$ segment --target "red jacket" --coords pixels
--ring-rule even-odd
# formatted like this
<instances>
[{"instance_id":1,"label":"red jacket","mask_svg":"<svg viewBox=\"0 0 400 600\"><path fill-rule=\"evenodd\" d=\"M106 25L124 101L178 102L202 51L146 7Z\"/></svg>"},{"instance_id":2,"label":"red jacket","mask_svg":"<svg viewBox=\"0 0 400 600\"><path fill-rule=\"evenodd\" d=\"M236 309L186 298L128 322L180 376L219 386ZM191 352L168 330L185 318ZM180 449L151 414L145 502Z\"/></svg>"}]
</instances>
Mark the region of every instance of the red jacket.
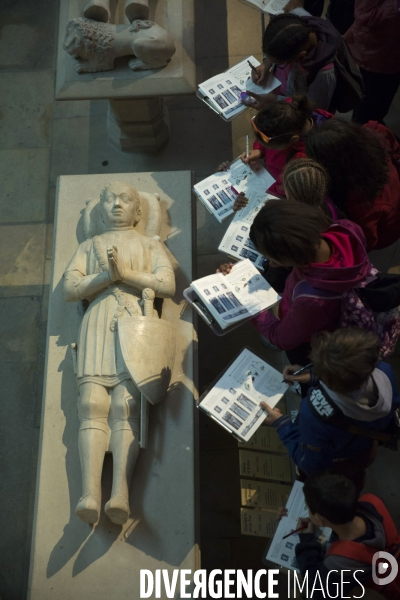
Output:
<instances>
[{"instance_id":1,"label":"red jacket","mask_svg":"<svg viewBox=\"0 0 400 600\"><path fill-rule=\"evenodd\" d=\"M274 149L268 149L256 140L253 145L253 149L258 149L261 153L261 158L264 158L266 168L275 180L275 183L271 185L267 192L273 195L280 196L285 196L285 193L282 180L282 174L285 167L288 162L294 159L306 157L305 146L305 139L301 138L294 144L288 148L282 150ZM328 119L334 116L332 114L322 109L316 109L313 113L314 126L317 126ZM291 102L291 98L287 98L286 101Z\"/></svg>"},{"instance_id":2,"label":"red jacket","mask_svg":"<svg viewBox=\"0 0 400 600\"><path fill-rule=\"evenodd\" d=\"M355 60L359 66L368 71L383 74L392 74L400 72L400 6L398 0L355 0L354 15L355 19L353 24L345 34L344 39L348 44Z\"/></svg>"},{"instance_id":3,"label":"red jacket","mask_svg":"<svg viewBox=\"0 0 400 600\"><path fill-rule=\"evenodd\" d=\"M339 220L326 231L322 236L329 244L332 250L331 258L325 263L314 263L303 269L295 267L287 278L279 309L279 320L267 311L261 313L253 319L253 323L259 332L269 340L274 345L284 350L291 350L303 343L309 341L314 333L325 330L334 330L338 327L341 313L341 299L326 299L310 297L300 297L293 300L294 289L299 282L305 280L313 287L341 294L361 283L366 278L370 265L365 248L365 238L362 231L356 224L346 220Z\"/></svg>"},{"instance_id":4,"label":"red jacket","mask_svg":"<svg viewBox=\"0 0 400 600\"><path fill-rule=\"evenodd\" d=\"M363 126L377 133L381 138L390 155L388 158L389 180L378 197L371 203L366 203L356 190L352 191L348 196L345 205L345 210L348 217L362 228L367 241L367 251L385 248L397 241L400 237L400 166L399 162L400 156L400 147L395 137L389 129L373 120Z\"/></svg>"}]
</instances>

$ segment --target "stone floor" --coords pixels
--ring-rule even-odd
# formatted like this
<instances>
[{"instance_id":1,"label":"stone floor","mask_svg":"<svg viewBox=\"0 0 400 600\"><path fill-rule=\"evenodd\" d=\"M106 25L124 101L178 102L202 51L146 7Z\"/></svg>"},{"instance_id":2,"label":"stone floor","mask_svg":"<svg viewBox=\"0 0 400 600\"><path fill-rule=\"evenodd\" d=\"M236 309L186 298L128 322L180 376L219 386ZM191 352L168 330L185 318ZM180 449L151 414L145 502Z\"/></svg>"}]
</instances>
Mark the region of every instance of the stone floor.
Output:
<instances>
[{"instance_id":1,"label":"stone floor","mask_svg":"<svg viewBox=\"0 0 400 600\"><path fill-rule=\"evenodd\" d=\"M195 97L168 100L171 141L158 155L122 154L108 146L105 123L107 103L103 101L54 102L54 90L58 5L57 0L1 0L0 7L0 176L2 182L0 201L0 233L2 260L0 266L0 375L3 390L0 411L0 454L1 476L0 499L0 595L2 600L26 600L42 392L56 180L59 175L134 171L191 169L199 180L214 171L219 162L238 155L244 148L244 137L248 130L249 112L228 125ZM207 419L200 419L201 462L201 546L204 568L259 568L265 540L240 536L238 454L235 441ZM261 25L259 14L236 0L195 0L197 79L201 81L223 70L249 54L260 57ZM212 335L207 327L200 323L200 388L204 388L245 344L262 352L279 367L283 359L281 353L269 353L261 347L252 326L244 326L221 339ZM383 450L369 473L368 487L382 495L400 524L400 507L396 497L399 484L399 456ZM222 259L215 251L225 229L198 203L197 210L198 234L198 276L210 273ZM400 99L398 95L386 122L400 135ZM392 360L400 378L400 356L396 354Z\"/></svg>"}]
</instances>

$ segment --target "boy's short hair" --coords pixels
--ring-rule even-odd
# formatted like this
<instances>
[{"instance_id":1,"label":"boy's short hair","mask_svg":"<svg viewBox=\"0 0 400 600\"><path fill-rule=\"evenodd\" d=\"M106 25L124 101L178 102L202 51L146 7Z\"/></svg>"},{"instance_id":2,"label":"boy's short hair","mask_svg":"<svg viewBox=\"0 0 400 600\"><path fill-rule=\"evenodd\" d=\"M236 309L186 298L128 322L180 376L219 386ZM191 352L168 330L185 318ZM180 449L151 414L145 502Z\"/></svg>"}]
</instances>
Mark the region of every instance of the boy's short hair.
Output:
<instances>
[{"instance_id":1,"label":"boy's short hair","mask_svg":"<svg viewBox=\"0 0 400 600\"><path fill-rule=\"evenodd\" d=\"M310 357L315 375L333 391L345 394L352 392L360 388L368 379L378 363L381 344L378 334L358 328L337 329L333 332L321 332L313 339Z\"/></svg>"},{"instance_id":2,"label":"boy's short hair","mask_svg":"<svg viewBox=\"0 0 400 600\"><path fill-rule=\"evenodd\" d=\"M318 514L334 524L340 525L345 524L353 520L356 515L358 496L356 487L354 483L344 475L326 472L313 475L306 479L303 490L308 508L313 515Z\"/></svg>"}]
</instances>

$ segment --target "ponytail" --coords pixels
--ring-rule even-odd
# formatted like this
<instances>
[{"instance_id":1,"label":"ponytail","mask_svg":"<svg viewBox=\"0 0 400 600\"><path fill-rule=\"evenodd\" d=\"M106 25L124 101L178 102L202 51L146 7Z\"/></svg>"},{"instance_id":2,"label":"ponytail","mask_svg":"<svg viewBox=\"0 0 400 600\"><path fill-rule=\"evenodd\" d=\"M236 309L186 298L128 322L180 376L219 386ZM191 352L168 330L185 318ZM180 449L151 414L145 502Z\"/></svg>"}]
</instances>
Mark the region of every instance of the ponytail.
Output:
<instances>
[{"instance_id":1,"label":"ponytail","mask_svg":"<svg viewBox=\"0 0 400 600\"><path fill-rule=\"evenodd\" d=\"M312 119L314 106L304 95L296 95L291 99L282 100L268 105L257 114L254 120L255 125L260 131L271 139L268 143L268 148L277 148L289 144L292 137L301 134L308 120ZM259 141L263 143L262 137L255 135Z\"/></svg>"}]
</instances>

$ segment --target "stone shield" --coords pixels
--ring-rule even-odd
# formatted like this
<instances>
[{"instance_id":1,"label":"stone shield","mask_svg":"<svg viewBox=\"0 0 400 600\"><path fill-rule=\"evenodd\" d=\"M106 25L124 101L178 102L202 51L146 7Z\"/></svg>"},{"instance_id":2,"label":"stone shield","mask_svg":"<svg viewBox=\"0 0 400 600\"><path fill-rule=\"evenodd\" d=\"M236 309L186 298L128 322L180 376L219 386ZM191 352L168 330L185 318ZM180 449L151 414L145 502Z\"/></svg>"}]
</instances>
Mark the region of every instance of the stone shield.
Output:
<instances>
[{"instance_id":1,"label":"stone shield","mask_svg":"<svg viewBox=\"0 0 400 600\"><path fill-rule=\"evenodd\" d=\"M118 335L123 358L134 383L150 403L157 404L166 394L171 378L175 355L175 331L170 323L157 317L137 316L123 317L118 319Z\"/></svg>"}]
</instances>

